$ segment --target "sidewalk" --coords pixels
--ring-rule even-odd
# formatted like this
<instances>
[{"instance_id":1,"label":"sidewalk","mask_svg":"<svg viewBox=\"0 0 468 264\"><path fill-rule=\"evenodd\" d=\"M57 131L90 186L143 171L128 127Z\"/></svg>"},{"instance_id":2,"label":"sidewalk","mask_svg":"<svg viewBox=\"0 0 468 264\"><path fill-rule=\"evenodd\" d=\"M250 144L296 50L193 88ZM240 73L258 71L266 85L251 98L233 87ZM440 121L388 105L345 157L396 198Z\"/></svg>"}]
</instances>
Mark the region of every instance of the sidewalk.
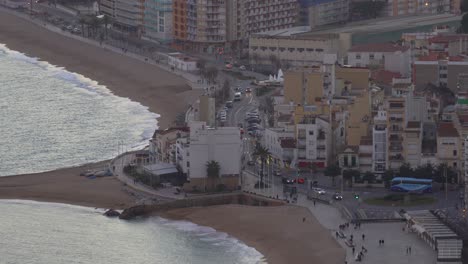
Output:
<instances>
[{"instance_id":1,"label":"sidewalk","mask_svg":"<svg viewBox=\"0 0 468 264\"><path fill-rule=\"evenodd\" d=\"M142 192L148 195L152 196L156 196L156 198L166 200L171 200L184 199L184 193L174 194L175 190L173 187L169 188L162 188L157 190L150 187L141 183L134 182L134 179L128 176L123 172L123 168L130 163L130 161L134 159L134 153L126 153L114 159L110 166L115 167L114 174L120 181L124 183L128 186L134 189Z\"/></svg>"}]
</instances>

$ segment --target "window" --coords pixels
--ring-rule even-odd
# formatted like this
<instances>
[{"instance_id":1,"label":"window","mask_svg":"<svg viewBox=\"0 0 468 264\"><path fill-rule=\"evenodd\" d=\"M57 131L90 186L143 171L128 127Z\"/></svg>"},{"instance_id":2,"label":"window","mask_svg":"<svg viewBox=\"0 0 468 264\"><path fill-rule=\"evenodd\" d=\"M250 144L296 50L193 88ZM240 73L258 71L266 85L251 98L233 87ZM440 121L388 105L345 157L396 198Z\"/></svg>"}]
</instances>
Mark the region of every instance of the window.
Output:
<instances>
[{"instance_id":1,"label":"window","mask_svg":"<svg viewBox=\"0 0 468 264\"><path fill-rule=\"evenodd\" d=\"M351 166L354 167L356 166L356 158L357 157L353 156L351 158Z\"/></svg>"},{"instance_id":2,"label":"window","mask_svg":"<svg viewBox=\"0 0 468 264\"><path fill-rule=\"evenodd\" d=\"M348 156L344 156L344 166L347 167L348 167Z\"/></svg>"},{"instance_id":3,"label":"window","mask_svg":"<svg viewBox=\"0 0 468 264\"><path fill-rule=\"evenodd\" d=\"M453 156L457 156L457 150L453 150Z\"/></svg>"},{"instance_id":4,"label":"window","mask_svg":"<svg viewBox=\"0 0 468 264\"><path fill-rule=\"evenodd\" d=\"M355 55L355 59L361 59L361 53L360 55L359 53Z\"/></svg>"},{"instance_id":5,"label":"window","mask_svg":"<svg viewBox=\"0 0 468 264\"><path fill-rule=\"evenodd\" d=\"M442 78L447 78L447 74L440 74L439 77Z\"/></svg>"},{"instance_id":6,"label":"window","mask_svg":"<svg viewBox=\"0 0 468 264\"><path fill-rule=\"evenodd\" d=\"M454 168L458 167L457 166L457 162L454 162L453 165Z\"/></svg>"},{"instance_id":7,"label":"window","mask_svg":"<svg viewBox=\"0 0 468 264\"><path fill-rule=\"evenodd\" d=\"M369 54L369 59L374 59L375 55L374 57L374 54Z\"/></svg>"},{"instance_id":8,"label":"window","mask_svg":"<svg viewBox=\"0 0 468 264\"><path fill-rule=\"evenodd\" d=\"M314 135L314 131L310 130L312 131L309 131L309 135Z\"/></svg>"},{"instance_id":9,"label":"window","mask_svg":"<svg viewBox=\"0 0 468 264\"><path fill-rule=\"evenodd\" d=\"M187 167L190 167L190 163L191 162L187 161Z\"/></svg>"}]
</instances>

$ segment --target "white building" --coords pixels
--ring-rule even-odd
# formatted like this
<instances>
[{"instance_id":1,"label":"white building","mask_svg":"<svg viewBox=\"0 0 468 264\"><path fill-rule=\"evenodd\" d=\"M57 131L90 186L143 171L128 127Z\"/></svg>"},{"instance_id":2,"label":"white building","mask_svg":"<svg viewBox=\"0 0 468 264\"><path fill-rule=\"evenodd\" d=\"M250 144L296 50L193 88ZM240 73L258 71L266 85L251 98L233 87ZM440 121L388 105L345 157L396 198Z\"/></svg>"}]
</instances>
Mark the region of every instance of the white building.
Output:
<instances>
[{"instance_id":1,"label":"white building","mask_svg":"<svg viewBox=\"0 0 468 264\"><path fill-rule=\"evenodd\" d=\"M387 115L386 111L378 111L377 115L374 118L374 123L372 135L373 135L372 141L373 147L373 152L372 156L373 164L372 169L374 173L379 174L383 174L388 167L387 160Z\"/></svg>"},{"instance_id":2,"label":"white building","mask_svg":"<svg viewBox=\"0 0 468 264\"><path fill-rule=\"evenodd\" d=\"M466 137L464 141L464 155L463 160L464 158L464 176L465 188L468 188L468 185L467 187L466 183L468 183L468 137ZM465 198L466 199L467 199L466 195Z\"/></svg>"},{"instance_id":3,"label":"white building","mask_svg":"<svg viewBox=\"0 0 468 264\"><path fill-rule=\"evenodd\" d=\"M0 0L0 4L5 6L9 8L15 9L22 8L29 8L29 1L25 0Z\"/></svg>"},{"instance_id":4,"label":"white building","mask_svg":"<svg viewBox=\"0 0 468 264\"><path fill-rule=\"evenodd\" d=\"M301 24L306 24L311 26L311 28L331 24L344 23L348 21L349 15L349 0L323 0L319 1L315 0L299 0L301 7L300 12Z\"/></svg>"},{"instance_id":5,"label":"white building","mask_svg":"<svg viewBox=\"0 0 468 264\"><path fill-rule=\"evenodd\" d=\"M285 128L267 128L264 133L263 140L262 144L268 149L277 163L281 166L283 166L283 162L289 160L290 162L293 158L291 151L291 143L294 143L294 130L289 129Z\"/></svg>"},{"instance_id":6,"label":"white building","mask_svg":"<svg viewBox=\"0 0 468 264\"><path fill-rule=\"evenodd\" d=\"M411 66L410 62L411 58L410 48L406 46L401 46L391 43L373 43L369 44L356 45L349 49L347 57L347 64L348 64L354 67L361 67L378 66L383 68L388 71L397 72L406 77L410 76L411 72Z\"/></svg>"},{"instance_id":7,"label":"white building","mask_svg":"<svg viewBox=\"0 0 468 264\"><path fill-rule=\"evenodd\" d=\"M323 168L327 166L330 161L332 151L331 144L331 129L328 121L319 117L308 120L304 120L296 125L296 133L297 163L298 167L307 167L314 163L319 168Z\"/></svg>"},{"instance_id":8,"label":"white building","mask_svg":"<svg viewBox=\"0 0 468 264\"><path fill-rule=\"evenodd\" d=\"M200 190L207 186L207 169L206 164L211 161L216 161L220 166L220 179L229 189L236 189L239 184L239 177L241 173L241 166L242 142L239 127L220 127L215 129L207 126L205 122L190 122L190 136L187 140L179 139L177 142L178 161L184 171L185 167L189 184L183 187L190 189L197 188Z\"/></svg>"},{"instance_id":9,"label":"white building","mask_svg":"<svg viewBox=\"0 0 468 264\"><path fill-rule=\"evenodd\" d=\"M176 53L168 53L168 62L169 66L173 67L180 70L187 71L195 71L198 69L197 66L197 59L194 58L183 54L178 52L174 52Z\"/></svg>"}]
</instances>

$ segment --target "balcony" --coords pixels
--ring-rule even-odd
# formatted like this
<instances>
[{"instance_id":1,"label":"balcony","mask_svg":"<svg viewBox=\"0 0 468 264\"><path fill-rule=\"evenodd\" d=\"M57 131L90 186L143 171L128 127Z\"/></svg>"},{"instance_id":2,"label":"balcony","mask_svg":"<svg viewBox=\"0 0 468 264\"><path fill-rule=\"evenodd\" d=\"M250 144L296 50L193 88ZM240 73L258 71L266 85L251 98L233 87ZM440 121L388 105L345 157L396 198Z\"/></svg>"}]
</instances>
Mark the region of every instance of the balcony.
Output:
<instances>
[{"instance_id":1,"label":"balcony","mask_svg":"<svg viewBox=\"0 0 468 264\"><path fill-rule=\"evenodd\" d=\"M404 148L400 145L390 145L389 148L390 151L393 152L401 152L403 149Z\"/></svg>"},{"instance_id":2,"label":"balcony","mask_svg":"<svg viewBox=\"0 0 468 264\"><path fill-rule=\"evenodd\" d=\"M390 155L389 158L390 160L395 161L401 161L403 160L403 156L401 154L397 154L395 155Z\"/></svg>"},{"instance_id":3,"label":"balcony","mask_svg":"<svg viewBox=\"0 0 468 264\"><path fill-rule=\"evenodd\" d=\"M317 148L319 150L325 150L326 148L326 146L324 145L318 145Z\"/></svg>"}]
</instances>

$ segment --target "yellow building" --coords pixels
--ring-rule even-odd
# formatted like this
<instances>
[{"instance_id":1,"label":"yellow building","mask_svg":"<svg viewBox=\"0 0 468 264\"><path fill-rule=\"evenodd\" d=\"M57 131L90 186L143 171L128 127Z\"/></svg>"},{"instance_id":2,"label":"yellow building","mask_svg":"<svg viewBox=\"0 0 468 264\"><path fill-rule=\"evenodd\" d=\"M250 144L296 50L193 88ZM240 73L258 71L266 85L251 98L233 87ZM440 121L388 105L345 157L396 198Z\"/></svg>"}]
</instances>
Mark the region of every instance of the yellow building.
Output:
<instances>
[{"instance_id":1,"label":"yellow building","mask_svg":"<svg viewBox=\"0 0 468 264\"><path fill-rule=\"evenodd\" d=\"M370 70L368 68L346 67L336 67L335 74L336 79L339 80L343 80L345 83L345 87L347 83L352 85L351 86L349 90L358 89L368 89L369 87Z\"/></svg>"},{"instance_id":2,"label":"yellow building","mask_svg":"<svg viewBox=\"0 0 468 264\"><path fill-rule=\"evenodd\" d=\"M301 71L287 71L284 75L284 95L286 103L293 103L296 105L315 105L322 100L323 95L323 91L324 73L320 72L320 68L314 68Z\"/></svg>"},{"instance_id":3,"label":"yellow building","mask_svg":"<svg viewBox=\"0 0 468 264\"><path fill-rule=\"evenodd\" d=\"M346 120L346 144L353 146L359 146L361 138L368 135L369 125L371 118L371 102L370 95L368 89L364 89L360 90L355 89L353 92L353 102L348 105L348 117Z\"/></svg>"}]
</instances>

